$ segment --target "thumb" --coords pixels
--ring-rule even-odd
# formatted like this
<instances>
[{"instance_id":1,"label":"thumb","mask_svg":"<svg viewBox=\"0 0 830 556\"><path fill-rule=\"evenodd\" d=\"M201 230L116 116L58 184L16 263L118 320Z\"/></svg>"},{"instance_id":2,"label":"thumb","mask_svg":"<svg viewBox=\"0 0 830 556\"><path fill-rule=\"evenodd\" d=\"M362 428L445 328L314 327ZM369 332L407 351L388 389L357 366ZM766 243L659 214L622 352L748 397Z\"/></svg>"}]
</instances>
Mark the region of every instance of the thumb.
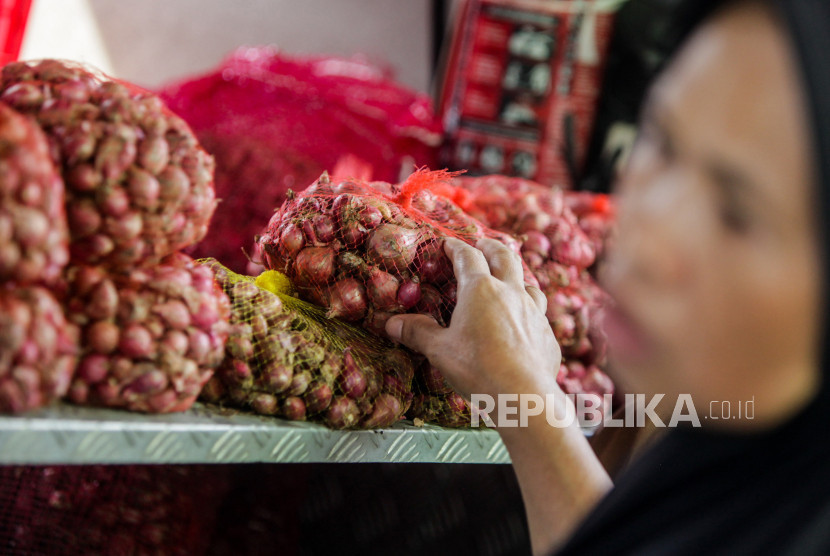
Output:
<instances>
[{"instance_id":1,"label":"thumb","mask_svg":"<svg viewBox=\"0 0 830 556\"><path fill-rule=\"evenodd\" d=\"M445 330L432 317L421 314L406 314L393 316L387 321L385 329L390 338L428 357L429 353L436 345L439 337Z\"/></svg>"}]
</instances>

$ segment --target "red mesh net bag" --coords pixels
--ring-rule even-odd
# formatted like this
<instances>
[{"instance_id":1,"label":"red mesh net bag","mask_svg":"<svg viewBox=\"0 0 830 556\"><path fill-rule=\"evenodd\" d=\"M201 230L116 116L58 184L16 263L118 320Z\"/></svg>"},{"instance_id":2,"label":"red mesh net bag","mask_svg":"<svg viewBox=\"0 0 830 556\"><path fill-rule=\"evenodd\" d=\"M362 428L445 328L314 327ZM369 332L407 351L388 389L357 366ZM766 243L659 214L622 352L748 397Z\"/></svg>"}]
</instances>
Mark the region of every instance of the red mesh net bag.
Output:
<instances>
[{"instance_id":1,"label":"red mesh net bag","mask_svg":"<svg viewBox=\"0 0 830 556\"><path fill-rule=\"evenodd\" d=\"M606 363L604 335L597 325L602 309L610 300L607 295L595 282L588 269L595 266L597 255L606 248L606 241L613 229L613 208L609 196L566 192L523 179L494 175L473 178L459 177L454 182L456 190L444 191L469 212L494 228L514 235L522 241L522 256L548 299L547 316L562 350L564 360L557 378L559 383L567 393L613 394L613 383L600 368Z\"/></svg>"},{"instance_id":2,"label":"red mesh net bag","mask_svg":"<svg viewBox=\"0 0 830 556\"><path fill-rule=\"evenodd\" d=\"M66 270L67 289L64 302L68 319L82 328L81 358L68 393L68 399L78 404L125 408L134 411L161 413L186 410L193 404L202 388L222 360L229 329L230 305L227 297L215 282L212 272L180 252L169 256L153 267L120 272L89 266L71 266Z\"/></svg>"},{"instance_id":3,"label":"red mesh net bag","mask_svg":"<svg viewBox=\"0 0 830 556\"><path fill-rule=\"evenodd\" d=\"M54 284L68 260L68 236L64 205L64 184L52 161L46 137L35 123L4 104L0 104L0 281L13 281L18 284Z\"/></svg>"},{"instance_id":4,"label":"red mesh net bag","mask_svg":"<svg viewBox=\"0 0 830 556\"><path fill-rule=\"evenodd\" d=\"M207 150L217 158L216 189L221 201L208 237L193 251L197 256L218 258L234 270L243 271L247 263L240 247L248 248L274 210L281 205L289 188L305 187L325 169L333 169L340 158L349 155L370 163L376 178L391 181L398 180L402 166L434 164L441 136L428 96L408 89L395 82L390 73L359 58L294 57L270 48L240 48L210 73L167 86L160 94L170 108L188 122Z\"/></svg>"},{"instance_id":5,"label":"red mesh net bag","mask_svg":"<svg viewBox=\"0 0 830 556\"><path fill-rule=\"evenodd\" d=\"M111 466L0 466L0 554L19 556L55 554L76 555L197 555L206 553L216 524L217 513L229 486L227 471L219 466Z\"/></svg>"},{"instance_id":6,"label":"red mesh net bag","mask_svg":"<svg viewBox=\"0 0 830 556\"><path fill-rule=\"evenodd\" d=\"M504 231L522 239L525 252L537 252L543 259L542 263L550 261L562 265L585 269L589 268L596 262L596 251L594 245L581 229L576 216L566 205L566 198L571 198L572 193L565 193L561 189L548 187L529 180L498 175L478 177L460 177L454 181L457 190L444 192L471 214L495 229ZM537 257L526 255L525 259L534 259Z\"/></svg>"},{"instance_id":7,"label":"red mesh net bag","mask_svg":"<svg viewBox=\"0 0 830 556\"><path fill-rule=\"evenodd\" d=\"M447 198L435 193L445 187L452 174L442 171L419 170L398 186L382 182L332 181L326 173L302 193L294 195L274 214L259 241L265 267L285 273L296 287L300 297L327 309L327 316L358 324L383 336L385 323L392 314L419 313L430 315L443 325L449 321L455 302L455 282L450 262L443 250L443 239L447 237L459 238L472 244L484 237L497 239L518 252L521 244L509 235L490 229L468 215ZM536 280L528 270L524 275L527 283L536 285Z\"/></svg>"},{"instance_id":8,"label":"red mesh net bag","mask_svg":"<svg viewBox=\"0 0 830 556\"><path fill-rule=\"evenodd\" d=\"M325 310L291 296L293 289L286 276L274 271L266 271L256 278L236 274L212 259L205 259L202 263L214 271L217 279L231 300L231 330L223 363L202 393L202 400L231 406L250 409L259 414L280 416L292 420L320 421L332 428L373 428L391 425L402 417L412 399L411 386L415 364L409 353L389 342L339 320L327 318Z\"/></svg>"},{"instance_id":9,"label":"red mesh net bag","mask_svg":"<svg viewBox=\"0 0 830 556\"><path fill-rule=\"evenodd\" d=\"M14 413L34 409L54 401L66 394L75 366L78 340L76 327L65 320L63 309L48 290L38 287L21 287L6 290L0 287L0 413Z\"/></svg>"},{"instance_id":10,"label":"red mesh net bag","mask_svg":"<svg viewBox=\"0 0 830 556\"><path fill-rule=\"evenodd\" d=\"M615 217L615 209L610 195L579 191L564 191L565 206L576 216L579 227L593 244L599 262L613 240Z\"/></svg>"},{"instance_id":11,"label":"red mesh net bag","mask_svg":"<svg viewBox=\"0 0 830 556\"><path fill-rule=\"evenodd\" d=\"M450 262L442 249L445 237L459 238L472 244L484 237L497 239L518 252L521 244L510 235L490 229L467 214L439 192L452 187L447 182L454 174L420 170L399 185L377 182L368 183L355 180L332 180L325 174L302 193L292 196L272 218L259 242L265 266L285 273L296 287L298 296L325 308L327 316L360 325L381 337L385 336L385 323L393 314L418 313L430 315L443 325L449 323L456 300L456 286ZM415 399L408 415L458 427L469 422L469 411L465 400L451 392L433 392L423 388L424 380L416 380ZM526 268L525 282L535 285L537 281ZM430 413L425 410L430 404L438 408ZM424 367L415 374L423 374L430 367Z\"/></svg>"},{"instance_id":12,"label":"red mesh net bag","mask_svg":"<svg viewBox=\"0 0 830 556\"><path fill-rule=\"evenodd\" d=\"M7 64L0 73L0 99L17 110L34 118L49 138L52 157L64 179L71 257L74 263L99 264L118 269L128 269L140 264L151 264L180 249L196 242L204 236L216 204L213 187L213 160L200 146L185 122L166 108L158 96L129 84L110 79L96 71L71 62L44 60Z\"/></svg>"}]
</instances>

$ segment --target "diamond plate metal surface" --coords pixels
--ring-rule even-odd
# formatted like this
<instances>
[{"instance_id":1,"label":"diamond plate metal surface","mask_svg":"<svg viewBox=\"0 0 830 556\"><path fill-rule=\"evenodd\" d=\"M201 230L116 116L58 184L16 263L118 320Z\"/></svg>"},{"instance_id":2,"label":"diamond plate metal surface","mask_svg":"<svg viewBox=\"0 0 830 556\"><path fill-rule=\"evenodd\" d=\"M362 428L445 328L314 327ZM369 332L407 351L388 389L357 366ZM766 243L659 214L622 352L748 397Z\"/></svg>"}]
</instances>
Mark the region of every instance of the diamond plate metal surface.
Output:
<instances>
[{"instance_id":1,"label":"diamond plate metal surface","mask_svg":"<svg viewBox=\"0 0 830 556\"><path fill-rule=\"evenodd\" d=\"M144 415L104 409L84 408L64 404L23 415L0 417L0 464L191 463L240 463L263 462L277 463L322 462L350 463L367 462L425 462L507 464L511 460L497 433L491 430L458 430L429 425L414 427L411 422L403 421L387 429L368 431L334 431L321 425L229 412L199 404L187 412L167 415Z\"/></svg>"}]
</instances>

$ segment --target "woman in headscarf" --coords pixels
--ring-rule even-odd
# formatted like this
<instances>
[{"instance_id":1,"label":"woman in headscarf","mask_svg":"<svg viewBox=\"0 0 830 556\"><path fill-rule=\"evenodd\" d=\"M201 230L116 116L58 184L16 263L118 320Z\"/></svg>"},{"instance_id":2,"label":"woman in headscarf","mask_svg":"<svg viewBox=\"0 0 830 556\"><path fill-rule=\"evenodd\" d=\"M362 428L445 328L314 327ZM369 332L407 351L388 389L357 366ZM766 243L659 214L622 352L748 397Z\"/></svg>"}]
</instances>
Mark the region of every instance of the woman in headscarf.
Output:
<instances>
[{"instance_id":1,"label":"woman in headscarf","mask_svg":"<svg viewBox=\"0 0 830 556\"><path fill-rule=\"evenodd\" d=\"M604 284L617 301L605 322L615 377L625 391L666 396L669 414L676 400L688 395L702 426L685 422L662 435L612 483L577 426L550 427L544 414L529 417L526 428L497 427L513 461L525 503L534 553L589 554L625 553L662 554L830 553L830 385L823 372L828 364L826 335L830 146L830 67L823 61L830 53L830 3L822 0L792 0L784 2L693 2L696 28L651 89L642 117L641 134L619 186L619 238L605 269ZM462 395L551 394L560 417L573 410L554 380L561 355L544 315L545 299L536 289L524 287L518 258L496 242L484 240L475 249L455 240L445 243L458 280L458 304L448 329L423 316L409 315L389 319L389 335L427 355ZM499 404L489 415L499 425Z\"/></svg>"}]
</instances>

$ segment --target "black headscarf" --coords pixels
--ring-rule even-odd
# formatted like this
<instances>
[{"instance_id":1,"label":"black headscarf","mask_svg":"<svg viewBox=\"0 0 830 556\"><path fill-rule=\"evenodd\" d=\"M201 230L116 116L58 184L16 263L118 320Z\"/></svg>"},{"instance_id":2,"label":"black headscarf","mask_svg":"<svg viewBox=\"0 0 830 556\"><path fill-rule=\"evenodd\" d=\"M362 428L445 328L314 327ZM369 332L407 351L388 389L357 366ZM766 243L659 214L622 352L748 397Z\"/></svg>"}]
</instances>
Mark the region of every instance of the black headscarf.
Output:
<instances>
[{"instance_id":1,"label":"black headscarf","mask_svg":"<svg viewBox=\"0 0 830 556\"><path fill-rule=\"evenodd\" d=\"M830 379L830 334L825 333L824 380L816 397L792 419L774 429L749 434L690 428L673 429L619 477L615 487L588 517L559 554L583 556L597 554L679 555L684 554L830 554ZM777 8L789 32L799 62L812 128L819 213L817 217L824 247L825 278L830 277L830 113L830 0L785 0L770 3ZM726 1L690 0L678 18L678 36L683 36Z\"/></svg>"}]
</instances>

